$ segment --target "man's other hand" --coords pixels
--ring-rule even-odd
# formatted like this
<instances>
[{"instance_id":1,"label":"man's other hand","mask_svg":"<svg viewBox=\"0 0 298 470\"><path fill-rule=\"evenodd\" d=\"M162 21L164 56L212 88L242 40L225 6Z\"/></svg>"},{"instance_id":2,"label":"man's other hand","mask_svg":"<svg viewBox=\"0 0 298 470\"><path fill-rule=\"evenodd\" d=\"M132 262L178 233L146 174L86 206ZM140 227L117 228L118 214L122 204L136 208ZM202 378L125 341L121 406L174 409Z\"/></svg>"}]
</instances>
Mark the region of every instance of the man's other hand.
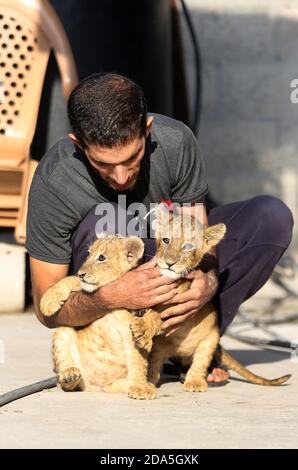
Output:
<instances>
[{"instance_id":1,"label":"man's other hand","mask_svg":"<svg viewBox=\"0 0 298 470\"><path fill-rule=\"evenodd\" d=\"M182 293L174 295L171 300L163 303L169 304L169 307L164 310L161 315L163 322L162 328L166 331L166 336L170 335L182 327L183 322L191 316L197 314L204 305L211 300L215 293L218 285L216 281L212 282L212 277L207 273L197 270L189 274L187 278L193 280L190 289Z\"/></svg>"}]
</instances>

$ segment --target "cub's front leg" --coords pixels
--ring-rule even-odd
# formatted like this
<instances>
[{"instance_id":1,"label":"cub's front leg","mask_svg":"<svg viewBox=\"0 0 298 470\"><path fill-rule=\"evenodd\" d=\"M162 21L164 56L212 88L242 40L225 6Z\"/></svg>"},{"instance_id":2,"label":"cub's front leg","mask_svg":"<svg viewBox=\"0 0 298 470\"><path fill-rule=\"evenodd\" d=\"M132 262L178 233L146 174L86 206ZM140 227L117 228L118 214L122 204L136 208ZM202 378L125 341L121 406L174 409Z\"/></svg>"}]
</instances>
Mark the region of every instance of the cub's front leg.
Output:
<instances>
[{"instance_id":1,"label":"cub's front leg","mask_svg":"<svg viewBox=\"0 0 298 470\"><path fill-rule=\"evenodd\" d=\"M187 373L184 384L184 390L190 392L203 392L207 391L208 385L206 378L207 378L207 370L211 363L213 357L218 345L219 341L219 333L217 328L213 328L213 329L204 339L200 341L196 348L194 352L192 364Z\"/></svg>"},{"instance_id":2,"label":"cub's front leg","mask_svg":"<svg viewBox=\"0 0 298 470\"><path fill-rule=\"evenodd\" d=\"M136 346L149 352L151 351L153 344L153 338L162 332L161 325L162 327L162 321L160 315L160 313L149 308L142 317L134 316L131 321L130 327L134 341Z\"/></svg>"},{"instance_id":3,"label":"cub's front leg","mask_svg":"<svg viewBox=\"0 0 298 470\"><path fill-rule=\"evenodd\" d=\"M72 291L80 291L81 287L80 280L78 276L69 276L59 281L48 289L47 290L42 297L40 304L40 309L43 315L47 316L51 316L58 312L61 308L69 296Z\"/></svg>"},{"instance_id":4,"label":"cub's front leg","mask_svg":"<svg viewBox=\"0 0 298 470\"><path fill-rule=\"evenodd\" d=\"M156 388L153 384L148 382L147 376L148 372L148 353L144 350L139 349L135 344L131 334L129 334L125 342L125 346L128 368L127 386L128 396L133 399L146 400L153 399L157 398L157 392Z\"/></svg>"}]
</instances>

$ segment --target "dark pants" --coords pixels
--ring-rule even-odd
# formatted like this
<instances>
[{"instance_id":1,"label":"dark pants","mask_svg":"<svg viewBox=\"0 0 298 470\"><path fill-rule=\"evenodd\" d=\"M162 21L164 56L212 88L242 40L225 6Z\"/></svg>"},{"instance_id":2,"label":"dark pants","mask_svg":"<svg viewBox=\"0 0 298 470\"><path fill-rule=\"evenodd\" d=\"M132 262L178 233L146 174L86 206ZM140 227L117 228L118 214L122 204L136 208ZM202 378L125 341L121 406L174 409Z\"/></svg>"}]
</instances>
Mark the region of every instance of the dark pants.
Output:
<instances>
[{"instance_id":1,"label":"dark pants","mask_svg":"<svg viewBox=\"0 0 298 470\"><path fill-rule=\"evenodd\" d=\"M219 289L214 299L219 315L221 334L233 320L241 304L256 293L266 282L272 273L275 266L289 245L292 237L293 217L288 207L279 199L272 196L257 196L247 200L228 204L211 209L208 214L209 226L220 222L225 224L227 228L226 236L219 244L217 248L219 269ZM86 257L88 248L96 238L95 231L95 225L99 218L92 209L78 226L72 237L72 246L73 254L71 271L76 272ZM154 238L145 241L145 254L144 261L148 260L154 254L155 246ZM107 227L107 232L112 234L115 227Z\"/></svg>"}]
</instances>

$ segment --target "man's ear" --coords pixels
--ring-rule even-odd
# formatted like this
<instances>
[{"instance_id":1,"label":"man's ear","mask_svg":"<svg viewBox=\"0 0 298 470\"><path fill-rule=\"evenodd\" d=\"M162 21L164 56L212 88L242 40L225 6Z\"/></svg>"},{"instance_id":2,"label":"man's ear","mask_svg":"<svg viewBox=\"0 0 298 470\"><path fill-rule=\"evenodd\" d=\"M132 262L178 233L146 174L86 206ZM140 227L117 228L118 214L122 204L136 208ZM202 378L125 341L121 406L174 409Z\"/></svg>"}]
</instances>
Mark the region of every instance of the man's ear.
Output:
<instances>
[{"instance_id":1,"label":"man's ear","mask_svg":"<svg viewBox=\"0 0 298 470\"><path fill-rule=\"evenodd\" d=\"M148 137L151 131L152 126L154 119L154 117L153 116L149 116L148 118L147 116L146 131L146 138Z\"/></svg>"},{"instance_id":2,"label":"man's ear","mask_svg":"<svg viewBox=\"0 0 298 470\"><path fill-rule=\"evenodd\" d=\"M83 147L81 143L77 138L74 133L69 133L68 136L76 146L78 146L83 152Z\"/></svg>"},{"instance_id":3,"label":"man's ear","mask_svg":"<svg viewBox=\"0 0 298 470\"><path fill-rule=\"evenodd\" d=\"M222 224L217 224L204 229L203 234L204 243L207 249L207 250L213 246L217 245L224 237L224 236L226 232L226 228L225 224L220 223Z\"/></svg>"},{"instance_id":4,"label":"man's ear","mask_svg":"<svg viewBox=\"0 0 298 470\"><path fill-rule=\"evenodd\" d=\"M144 252L144 245L143 240L135 236L131 236L123 239L125 252L127 259L130 263L134 263L142 257Z\"/></svg>"}]
</instances>

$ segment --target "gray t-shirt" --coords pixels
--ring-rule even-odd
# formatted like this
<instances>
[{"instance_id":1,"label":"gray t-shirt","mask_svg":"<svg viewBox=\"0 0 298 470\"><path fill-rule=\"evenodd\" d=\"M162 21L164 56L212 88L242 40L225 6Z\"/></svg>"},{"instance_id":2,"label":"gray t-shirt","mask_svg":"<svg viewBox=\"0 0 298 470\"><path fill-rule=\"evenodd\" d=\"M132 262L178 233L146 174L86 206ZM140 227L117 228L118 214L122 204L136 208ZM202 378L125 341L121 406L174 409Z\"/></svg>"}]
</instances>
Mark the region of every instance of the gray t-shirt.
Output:
<instances>
[{"instance_id":1,"label":"gray t-shirt","mask_svg":"<svg viewBox=\"0 0 298 470\"><path fill-rule=\"evenodd\" d=\"M42 158L35 173L30 190L28 207L26 249L31 257L51 263L64 264L70 263L72 253L70 240L73 232L90 209L100 202L117 201L118 193L108 186L92 168L84 154L69 138L65 137L57 142ZM162 115L152 114L154 118L152 130L146 144L146 150L142 162L138 179L133 189L125 193L127 197L127 205L133 202L143 203L150 210L150 203L158 203L162 200L171 200L178 203L198 202L208 191L206 172L197 141L190 129L181 122Z\"/></svg>"}]
</instances>

